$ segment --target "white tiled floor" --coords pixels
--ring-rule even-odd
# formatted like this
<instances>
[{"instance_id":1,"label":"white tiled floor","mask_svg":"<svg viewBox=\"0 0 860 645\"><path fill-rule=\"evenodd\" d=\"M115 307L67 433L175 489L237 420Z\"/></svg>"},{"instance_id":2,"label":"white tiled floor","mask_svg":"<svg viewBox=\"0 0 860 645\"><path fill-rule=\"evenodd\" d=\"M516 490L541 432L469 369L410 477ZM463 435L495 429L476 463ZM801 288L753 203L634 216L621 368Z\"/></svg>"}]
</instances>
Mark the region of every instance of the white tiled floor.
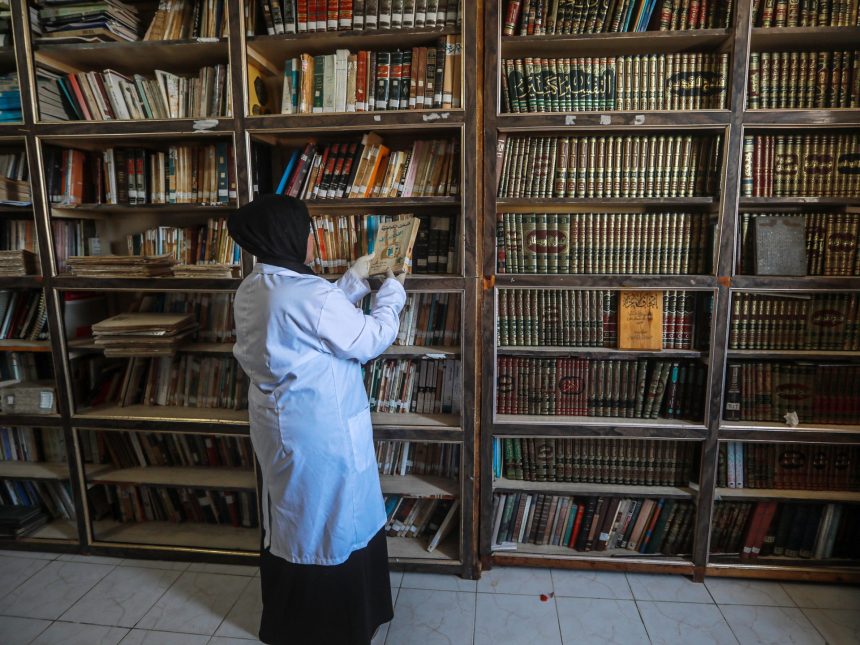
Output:
<instances>
[{"instance_id":1,"label":"white tiled floor","mask_svg":"<svg viewBox=\"0 0 860 645\"><path fill-rule=\"evenodd\" d=\"M681 577L497 567L477 582L440 574L391 573L396 618L381 629L372 645L495 645L684 644L860 645L860 587L713 579L702 585ZM259 580L253 567L162 562L21 552L0 552L0 645L253 645L261 611Z\"/></svg>"}]
</instances>

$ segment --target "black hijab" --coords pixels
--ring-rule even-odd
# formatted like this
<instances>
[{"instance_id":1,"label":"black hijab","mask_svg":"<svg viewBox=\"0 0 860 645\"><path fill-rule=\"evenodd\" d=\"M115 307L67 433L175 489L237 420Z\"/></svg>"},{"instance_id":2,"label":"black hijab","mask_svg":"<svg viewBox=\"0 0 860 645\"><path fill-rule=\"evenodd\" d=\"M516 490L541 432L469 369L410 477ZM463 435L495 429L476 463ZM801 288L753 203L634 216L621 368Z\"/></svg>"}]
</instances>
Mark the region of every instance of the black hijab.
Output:
<instances>
[{"instance_id":1,"label":"black hijab","mask_svg":"<svg viewBox=\"0 0 860 645\"><path fill-rule=\"evenodd\" d=\"M229 216L227 224L229 233L240 247L255 256L259 262L282 267L303 274L315 274L305 263L308 236L311 231L311 219L306 206L300 199L282 195L265 195L258 197Z\"/></svg>"}]
</instances>

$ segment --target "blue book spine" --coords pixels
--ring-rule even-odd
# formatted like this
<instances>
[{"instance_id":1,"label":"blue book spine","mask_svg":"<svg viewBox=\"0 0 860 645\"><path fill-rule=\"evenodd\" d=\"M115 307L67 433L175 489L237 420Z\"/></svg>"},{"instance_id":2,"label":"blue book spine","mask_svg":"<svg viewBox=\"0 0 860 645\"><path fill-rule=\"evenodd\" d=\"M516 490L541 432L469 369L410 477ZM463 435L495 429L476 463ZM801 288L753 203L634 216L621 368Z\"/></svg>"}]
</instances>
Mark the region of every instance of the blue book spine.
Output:
<instances>
[{"instance_id":1,"label":"blue book spine","mask_svg":"<svg viewBox=\"0 0 860 645\"><path fill-rule=\"evenodd\" d=\"M293 151L282 176L276 191L276 194L283 194L292 171L301 152L297 149Z\"/></svg>"}]
</instances>

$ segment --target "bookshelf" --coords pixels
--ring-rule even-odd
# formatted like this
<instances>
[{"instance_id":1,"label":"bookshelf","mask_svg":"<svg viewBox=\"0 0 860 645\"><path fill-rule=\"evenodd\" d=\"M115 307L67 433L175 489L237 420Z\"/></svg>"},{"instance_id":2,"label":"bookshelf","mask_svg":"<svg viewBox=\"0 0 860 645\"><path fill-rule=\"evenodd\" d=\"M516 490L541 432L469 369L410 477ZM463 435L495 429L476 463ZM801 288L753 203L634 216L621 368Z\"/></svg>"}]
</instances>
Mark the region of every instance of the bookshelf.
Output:
<instances>
[{"instance_id":1,"label":"bookshelf","mask_svg":"<svg viewBox=\"0 0 860 645\"><path fill-rule=\"evenodd\" d=\"M775 421L728 420L724 415L730 367L734 362L796 361L849 367L856 364L856 351L826 346L788 348L778 343L739 347L731 342L732 303L752 295L822 298L838 293L850 298L860 287L856 275L759 276L739 265L743 213L787 213L824 212L825 216L857 213L856 195L820 189L773 197L748 196L742 188L744 135L857 134L860 111L852 107L803 106L748 109L749 60L770 52L838 51L857 41L857 26L760 27L753 23L752 0L738 0L729 24L715 28L652 32L613 33L519 35L519 22L512 35L503 34L507 2L487 3L484 22L484 137L483 238L482 363L485 392L482 405L481 566L512 565L682 573L701 581L706 575L780 579L855 581L860 579L856 559L822 551L815 557L768 555L754 559L738 555L739 544L730 544L727 552L712 552L708 545L721 539L727 504L782 503L782 507L819 503L807 514L824 513L829 505L857 503L852 490L820 490L814 486L734 488L719 480L720 456L729 443L785 449L857 446L856 425L809 420L794 427ZM673 134L721 135L716 190L690 197L581 197L551 197L537 193L516 199L506 196L503 172L516 137L613 137L659 135L671 130ZM725 103L718 109L566 111L533 111L507 112L503 92L515 82L502 77L504 59L520 59L544 70L563 57L610 57L698 52L729 55ZM535 225L540 236L542 219L498 223L498 214L547 214L547 229L567 224L555 214L598 213L649 213L658 210L706 213L713 229L707 245L712 262L691 275L640 274L613 270L549 272L537 265L530 274L510 269L510 254ZM500 336L500 323L509 314L521 335L530 309L505 310L505 297L516 292L691 290L711 298L711 318L697 344L685 350L625 351L587 342L565 346L535 336L525 347ZM702 413L691 419L604 417L593 414L546 414L554 403L540 388L518 392L519 381L540 378L540 369L564 370L564 360L622 360L698 361L706 372ZM576 515L562 504L585 506L596 497L608 500L665 499L690 500L695 506L691 540L685 548L660 555L606 545L573 548L563 544L565 535L576 535L570 524L535 535L532 514L548 513L550 526ZM587 476L590 467L564 452L564 441L594 441L583 453L611 473L625 459L612 456L620 443L650 441L693 446L690 480L675 487L607 483ZM545 403L541 414L510 413L501 389ZM534 372L503 372L506 360L534 360ZM544 85L546 106L556 100L552 86ZM547 81L521 81L526 93ZM496 263L499 245L505 247L505 268ZM571 306L566 315L579 322L582 311ZM558 499L546 510L541 495ZM560 308L542 314L558 319ZM595 155L584 167L587 171L597 164ZM534 461L537 469L530 477L526 467ZM572 469L559 476L552 468Z\"/></svg>"},{"instance_id":2,"label":"bookshelf","mask_svg":"<svg viewBox=\"0 0 860 645\"><path fill-rule=\"evenodd\" d=\"M462 56L454 66L464 88L477 86L478 10L465 2L460 23L406 29L267 35L264 26L254 28L245 9L258 3L225 0L226 30L216 37L124 42L57 44L39 41L32 33L26 0L12 2L14 45L0 52L0 71L18 68L23 108L23 124L0 124L0 153L15 147L27 156L33 208L3 207L0 220L29 220L39 256L40 276L2 277L0 288L40 290L46 295L49 337L47 341L0 340L1 353L26 352L42 355L56 375L57 415L3 414L3 427L49 427L62 434L66 451L63 463L0 461L0 478L68 482L74 512L71 518L53 520L26 538L2 540L3 548L36 548L166 559L254 563L261 539L258 524L258 472L250 450L245 406L189 407L109 397L94 404L83 384L87 375L128 371L131 358L107 358L90 337L65 333L77 301L99 301L99 317L133 309L140 302L197 296L230 298L253 264L253 257L242 256L237 278L98 278L74 276L62 265L65 256L91 252L88 238L98 238L102 252L126 253L129 238L160 227L204 228L252 198L263 167L276 181L284 170L280 152L311 141L336 142L374 131L399 150L422 138L455 141L452 153L456 192L423 196L309 201L312 215L349 218L404 213L441 217L448 221L450 270L409 276L406 287L410 297L445 298L457 312L453 340L396 345L379 360L458 362L459 408L449 411L372 414L377 445L408 446L424 461L444 457L447 470L430 463L420 471L410 466L381 476L384 495L414 498L428 507L458 505L456 528L432 553L426 549L429 538L389 537L389 555L394 568L477 575L476 459L477 285L478 196L477 95L463 90L460 104L437 109L323 114L256 114L250 109L249 64L262 70L280 106L284 61L294 56L333 54L339 49L378 51L435 46L441 38L460 39ZM216 116L127 120L50 120L41 109L38 81L41 70L63 75L103 72L107 63L120 74L151 76L154 68L189 77L205 66L226 65L229 94L224 113ZM90 191L68 195L51 178L50 168L66 155L82 155L92 164L105 163L107 151L145 150L144 162L183 146L228 148L229 192L168 204L152 197L137 204ZM232 361L230 339L198 338L180 348L173 361ZM243 462L205 466L187 461L201 442L231 442L232 452L221 454L221 461L240 455ZM196 495L205 511L207 494L221 516L218 524L198 520L179 498ZM136 1L143 33L159 3ZM142 506L124 505L123 490L135 490ZM254 152L263 146L275 154L264 162ZM161 508L147 521L136 521L151 511L143 506ZM172 522L177 512L187 514L190 521ZM225 519L237 506L239 522ZM105 499L121 512L106 512Z\"/></svg>"}]
</instances>

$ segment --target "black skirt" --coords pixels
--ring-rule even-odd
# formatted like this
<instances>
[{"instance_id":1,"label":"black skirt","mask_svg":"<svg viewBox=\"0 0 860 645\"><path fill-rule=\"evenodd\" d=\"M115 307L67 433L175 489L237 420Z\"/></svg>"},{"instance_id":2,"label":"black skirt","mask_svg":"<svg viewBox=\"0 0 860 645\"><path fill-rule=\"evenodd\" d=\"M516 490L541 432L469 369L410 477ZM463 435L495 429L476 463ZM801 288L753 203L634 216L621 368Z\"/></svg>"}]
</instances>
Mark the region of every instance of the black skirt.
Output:
<instances>
[{"instance_id":1,"label":"black skirt","mask_svg":"<svg viewBox=\"0 0 860 645\"><path fill-rule=\"evenodd\" d=\"M386 538L384 530L380 530L364 548L353 552L343 564L332 566L294 564L272 554L266 549L262 550L260 567L263 609L259 638L262 642L273 645L368 645L377 627L393 619Z\"/></svg>"}]
</instances>

